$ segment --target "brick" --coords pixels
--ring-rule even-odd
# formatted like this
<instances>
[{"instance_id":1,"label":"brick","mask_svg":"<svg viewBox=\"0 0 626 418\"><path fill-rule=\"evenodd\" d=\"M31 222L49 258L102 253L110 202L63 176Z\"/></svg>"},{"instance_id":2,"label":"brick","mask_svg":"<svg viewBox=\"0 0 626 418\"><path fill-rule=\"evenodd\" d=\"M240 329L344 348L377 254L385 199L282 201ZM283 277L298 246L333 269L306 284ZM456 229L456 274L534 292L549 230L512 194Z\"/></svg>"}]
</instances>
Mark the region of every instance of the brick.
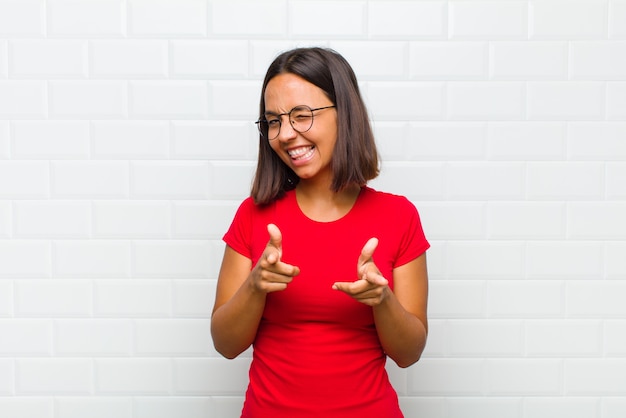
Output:
<instances>
[{"instance_id":1,"label":"brick","mask_svg":"<svg viewBox=\"0 0 626 418\"><path fill-rule=\"evenodd\" d=\"M525 95L523 82L470 82L454 81L448 83L447 96L447 114L449 119L456 120L522 120L525 115Z\"/></svg>"},{"instance_id":2,"label":"brick","mask_svg":"<svg viewBox=\"0 0 626 418\"><path fill-rule=\"evenodd\" d=\"M463 418L469 416L479 416L485 418L520 418L522 409L522 399L510 398L506 398L502 399L489 397L477 398L467 397L469 398L450 398L445 400L445 407L449 418Z\"/></svg>"},{"instance_id":3,"label":"brick","mask_svg":"<svg viewBox=\"0 0 626 418\"><path fill-rule=\"evenodd\" d=\"M117 81L54 81L49 83L50 117L57 119L101 119L124 118L127 113L127 93L126 83Z\"/></svg>"},{"instance_id":4,"label":"brick","mask_svg":"<svg viewBox=\"0 0 626 418\"><path fill-rule=\"evenodd\" d=\"M259 109L258 105L260 96L260 83L247 81L214 80L209 82L209 89L210 115L211 119L224 120L246 120L251 122L256 121L259 117Z\"/></svg>"},{"instance_id":5,"label":"brick","mask_svg":"<svg viewBox=\"0 0 626 418\"><path fill-rule=\"evenodd\" d=\"M554 280L512 280L510 281L489 281L487 285L488 314L489 318L552 318L561 317L565 310L565 302L563 297L564 287L562 282Z\"/></svg>"},{"instance_id":6,"label":"brick","mask_svg":"<svg viewBox=\"0 0 626 418\"><path fill-rule=\"evenodd\" d=\"M173 284L173 294L172 298L173 310L174 317L195 318L210 318L215 298L216 280L176 280Z\"/></svg>"},{"instance_id":7,"label":"brick","mask_svg":"<svg viewBox=\"0 0 626 418\"><path fill-rule=\"evenodd\" d=\"M604 164L596 162L581 163L577 162L530 162L527 166L527 196L532 199L549 200L577 199L584 200L592 200L602 198L604 187Z\"/></svg>"},{"instance_id":8,"label":"brick","mask_svg":"<svg viewBox=\"0 0 626 418\"><path fill-rule=\"evenodd\" d=\"M565 207L563 203L541 202L490 202L487 207L487 236L492 239L545 239L564 239L566 235L566 223Z\"/></svg>"},{"instance_id":9,"label":"brick","mask_svg":"<svg viewBox=\"0 0 626 418\"><path fill-rule=\"evenodd\" d=\"M607 1L583 0L572 2L565 0L546 1L532 1L529 6L530 34L530 39L534 40L543 39L602 39L606 37L607 29ZM567 13L563 13L563 9L567 9Z\"/></svg>"},{"instance_id":10,"label":"brick","mask_svg":"<svg viewBox=\"0 0 626 418\"><path fill-rule=\"evenodd\" d=\"M41 37L44 33L44 16L45 4L43 0L5 0L0 3L0 36L33 37Z\"/></svg>"},{"instance_id":11,"label":"brick","mask_svg":"<svg viewBox=\"0 0 626 418\"><path fill-rule=\"evenodd\" d=\"M92 393L94 372L93 368L92 361L88 359L18 359L16 363L17 385L17 393L21 395L45 394L86 395Z\"/></svg>"},{"instance_id":12,"label":"brick","mask_svg":"<svg viewBox=\"0 0 626 418\"><path fill-rule=\"evenodd\" d=\"M49 242L33 240L4 240L0 242L0 277L19 278L45 278L50 276L51 264L51 251Z\"/></svg>"},{"instance_id":13,"label":"brick","mask_svg":"<svg viewBox=\"0 0 626 418\"><path fill-rule=\"evenodd\" d=\"M626 306L623 302L623 295L626 290L626 283L619 281L578 280L567 283L566 288L567 313L568 317L577 318L602 318L606 319L626 317Z\"/></svg>"},{"instance_id":14,"label":"brick","mask_svg":"<svg viewBox=\"0 0 626 418\"><path fill-rule=\"evenodd\" d=\"M566 124L557 122L526 122L489 122L487 132L487 154L489 159L500 160L519 160L523 161L532 160L559 160L564 159L566 151Z\"/></svg>"},{"instance_id":15,"label":"brick","mask_svg":"<svg viewBox=\"0 0 626 418\"><path fill-rule=\"evenodd\" d=\"M527 2L517 1L500 2L494 1L454 1L449 3L449 32L452 39L489 39L493 38L506 39L526 39L528 32Z\"/></svg>"},{"instance_id":16,"label":"brick","mask_svg":"<svg viewBox=\"0 0 626 418\"><path fill-rule=\"evenodd\" d=\"M211 396L212 404L212 410L216 416L221 416L225 417L230 416L237 417L241 412L242 406L244 402L244 398L241 394L240 396Z\"/></svg>"},{"instance_id":17,"label":"brick","mask_svg":"<svg viewBox=\"0 0 626 418\"><path fill-rule=\"evenodd\" d=\"M522 163L508 163L492 162L488 163L460 162L458 163L449 163L446 169L446 187L447 195L455 199L468 200L479 200L483 199L500 200L522 199L524 195L524 167Z\"/></svg>"},{"instance_id":18,"label":"brick","mask_svg":"<svg viewBox=\"0 0 626 418\"><path fill-rule=\"evenodd\" d=\"M209 354L209 349L212 345L210 335L207 331L210 327L210 321L206 319L193 319L148 319L136 320L134 325L135 335L135 354L142 356L172 356L176 357L187 356L203 357Z\"/></svg>"},{"instance_id":19,"label":"brick","mask_svg":"<svg viewBox=\"0 0 626 418\"><path fill-rule=\"evenodd\" d=\"M441 39L446 38L447 25L446 18L446 4L442 1L414 2L394 1L370 1L368 5L367 13L368 35L375 38L434 39Z\"/></svg>"},{"instance_id":20,"label":"brick","mask_svg":"<svg viewBox=\"0 0 626 418\"><path fill-rule=\"evenodd\" d=\"M411 78L442 80L459 80L486 79L488 75L488 44L484 42L460 42L443 41L439 42L428 42L410 43L410 63L409 74Z\"/></svg>"},{"instance_id":21,"label":"brick","mask_svg":"<svg viewBox=\"0 0 626 418\"><path fill-rule=\"evenodd\" d=\"M83 317L91 315L93 307L93 288L91 283L87 281L65 280L51 280L23 280L15 284L16 314L22 317L45 317L49 316L60 317Z\"/></svg>"},{"instance_id":22,"label":"brick","mask_svg":"<svg viewBox=\"0 0 626 418\"><path fill-rule=\"evenodd\" d=\"M494 242L450 242L446 251L446 257L448 264L447 277L454 279L521 279L524 274L524 246L515 242L510 243L493 241ZM489 259L490 263L485 263L484 259Z\"/></svg>"},{"instance_id":23,"label":"brick","mask_svg":"<svg viewBox=\"0 0 626 418\"><path fill-rule=\"evenodd\" d=\"M258 130L249 122L225 121L173 121L172 126L172 157L178 159L197 159L228 160L251 159L255 158L258 140ZM229 138L225 142L224 138Z\"/></svg>"},{"instance_id":24,"label":"brick","mask_svg":"<svg viewBox=\"0 0 626 418\"><path fill-rule=\"evenodd\" d=\"M208 397L172 397L159 398L153 397L139 397L134 399L134 404L135 418L153 418L158 416L160 418L178 418L182 416L189 418L203 418L212 416L212 399ZM215 416L231 416L229 415L219 414Z\"/></svg>"},{"instance_id":25,"label":"brick","mask_svg":"<svg viewBox=\"0 0 626 418\"><path fill-rule=\"evenodd\" d=\"M445 398L441 397L432 397L422 396L418 397L414 396L399 396L399 403L402 411L404 412L405 416L418 416L421 414L433 418L443 418L447 417L447 414L445 402Z\"/></svg>"},{"instance_id":26,"label":"brick","mask_svg":"<svg viewBox=\"0 0 626 418\"><path fill-rule=\"evenodd\" d=\"M129 172L128 163L123 161L104 161L100 162L90 161L78 161L74 162L52 162L52 193L55 198L127 198L129 189Z\"/></svg>"},{"instance_id":27,"label":"brick","mask_svg":"<svg viewBox=\"0 0 626 418\"><path fill-rule=\"evenodd\" d=\"M446 328L447 320L443 319L434 319L430 318L428 322L428 334L426 346L422 354L422 358L439 357L445 357L447 353L446 350ZM395 363L387 363L387 365L393 364Z\"/></svg>"},{"instance_id":28,"label":"brick","mask_svg":"<svg viewBox=\"0 0 626 418\"><path fill-rule=\"evenodd\" d=\"M622 396L626 395L626 359L613 359L604 358L600 359L566 359L564 365L565 394L569 395L588 396L592 395L601 396Z\"/></svg>"},{"instance_id":29,"label":"brick","mask_svg":"<svg viewBox=\"0 0 626 418\"><path fill-rule=\"evenodd\" d=\"M546 418L558 416L566 416L570 418L599 418L598 412L600 400L595 398L554 397L530 398L524 399L524 412L527 417Z\"/></svg>"},{"instance_id":30,"label":"brick","mask_svg":"<svg viewBox=\"0 0 626 418\"><path fill-rule=\"evenodd\" d=\"M371 124L376 140L378 151L383 160L388 161L403 161L409 159L406 153L406 149L409 142L409 127L410 123L406 121L397 122L393 121L378 121ZM426 137L421 143L427 142ZM419 154L414 157L419 160ZM437 144L437 142L433 142L430 144Z\"/></svg>"},{"instance_id":31,"label":"brick","mask_svg":"<svg viewBox=\"0 0 626 418\"><path fill-rule=\"evenodd\" d=\"M19 199L36 198L47 198L49 195L49 166L47 162L29 161L0 161L0 197L5 198L15 198ZM15 183L14 179L21 179Z\"/></svg>"},{"instance_id":32,"label":"brick","mask_svg":"<svg viewBox=\"0 0 626 418\"><path fill-rule=\"evenodd\" d=\"M10 148L9 125L9 121L0 121L0 159L5 159L9 158L10 154Z\"/></svg>"},{"instance_id":33,"label":"brick","mask_svg":"<svg viewBox=\"0 0 626 418\"><path fill-rule=\"evenodd\" d=\"M602 322L595 320L531 320L525 322L525 329L526 351L527 355L535 357L588 357L601 355L603 343L602 339L603 331Z\"/></svg>"},{"instance_id":34,"label":"brick","mask_svg":"<svg viewBox=\"0 0 626 418\"><path fill-rule=\"evenodd\" d=\"M215 35L239 37L254 35L255 38L262 37L267 37L287 34L287 6L285 1L268 2L248 1L242 1L241 0L224 2L220 1L210 3L210 32ZM240 12L245 9L245 14Z\"/></svg>"},{"instance_id":35,"label":"brick","mask_svg":"<svg viewBox=\"0 0 626 418\"><path fill-rule=\"evenodd\" d=\"M131 197L145 199L203 199L208 196L209 188L209 168L207 163L202 161L177 161L171 162L166 161L162 162L131 162L131 169L132 182L131 187Z\"/></svg>"},{"instance_id":36,"label":"brick","mask_svg":"<svg viewBox=\"0 0 626 418\"><path fill-rule=\"evenodd\" d=\"M622 397L605 397L601 399L601 418L617 418L621 417L626 409L626 399Z\"/></svg>"},{"instance_id":37,"label":"brick","mask_svg":"<svg viewBox=\"0 0 626 418\"><path fill-rule=\"evenodd\" d=\"M173 77L206 79L207 77L212 78L240 79L247 77L249 70L248 56L249 52L248 42L241 40L222 40L218 41L208 40L179 40L171 42L171 68Z\"/></svg>"},{"instance_id":38,"label":"brick","mask_svg":"<svg viewBox=\"0 0 626 418\"><path fill-rule=\"evenodd\" d=\"M446 355L450 357L514 357L519 356L523 353L522 326L522 320L447 320L445 327L445 345Z\"/></svg>"},{"instance_id":39,"label":"brick","mask_svg":"<svg viewBox=\"0 0 626 418\"><path fill-rule=\"evenodd\" d=\"M0 80L0 118L13 119L21 119L46 118L46 88L44 83L40 81L30 81Z\"/></svg>"},{"instance_id":40,"label":"brick","mask_svg":"<svg viewBox=\"0 0 626 418\"><path fill-rule=\"evenodd\" d=\"M623 199L626 195L626 184L623 180L626 176L626 164L622 163L606 163L606 194L608 199Z\"/></svg>"},{"instance_id":41,"label":"brick","mask_svg":"<svg viewBox=\"0 0 626 418\"><path fill-rule=\"evenodd\" d=\"M562 80L568 77L568 46L567 42L549 41L538 42L516 41L490 42L490 68L489 73L492 79L499 80L531 80L535 79L546 80Z\"/></svg>"},{"instance_id":42,"label":"brick","mask_svg":"<svg viewBox=\"0 0 626 418\"><path fill-rule=\"evenodd\" d=\"M209 251L208 244L202 241L138 241L133 244L133 257L134 276L145 278L209 278L209 264L206 255Z\"/></svg>"},{"instance_id":43,"label":"brick","mask_svg":"<svg viewBox=\"0 0 626 418\"><path fill-rule=\"evenodd\" d=\"M171 361L167 359L125 358L127 359L95 359L96 380L96 394L101 395L105 394L112 395L124 395L128 394L139 395L166 395L170 393L172 384L172 368Z\"/></svg>"},{"instance_id":44,"label":"brick","mask_svg":"<svg viewBox=\"0 0 626 418\"><path fill-rule=\"evenodd\" d=\"M61 319L54 322L54 347L56 356L83 356L87 357L106 356L128 356L132 355L133 333L132 323L128 320L100 319Z\"/></svg>"},{"instance_id":45,"label":"brick","mask_svg":"<svg viewBox=\"0 0 626 418\"><path fill-rule=\"evenodd\" d=\"M12 205L10 201L0 201L0 238L10 238L12 235Z\"/></svg>"},{"instance_id":46,"label":"brick","mask_svg":"<svg viewBox=\"0 0 626 418\"><path fill-rule=\"evenodd\" d=\"M557 278L568 279L583 279L600 278L603 262L603 247L597 242L579 242L551 241L549 242L535 242L527 244L526 253L526 268L528 277L539 279L553 279Z\"/></svg>"},{"instance_id":47,"label":"brick","mask_svg":"<svg viewBox=\"0 0 626 418\"><path fill-rule=\"evenodd\" d=\"M128 7L129 33L134 36L205 36L207 32L207 6L205 0L130 0Z\"/></svg>"},{"instance_id":48,"label":"brick","mask_svg":"<svg viewBox=\"0 0 626 418\"><path fill-rule=\"evenodd\" d=\"M190 119L206 118L208 113L208 92L206 82L200 81L142 81L130 81L130 116L134 119L153 119L157 118Z\"/></svg>"},{"instance_id":49,"label":"brick","mask_svg":"<svg viewBox=\"0 0 626 418\"><path fill-rule=\"evenodd\" d=\"M485 370L487 393L498 395L524 395L528 396L533 395L537 396L558 395L561 393L562 381L561 383L562 369L562 365L560 359L489 359L485 361ZM510 378L515 375L515 379Z\"/></svg>"},{"instance_id":50,"label":"brick","mask_svg":"<svg viewBox=\"0 0 626 418\"><path fill-rule=\"evenodd\" d=\"M601 160L605 161L616 160L626 160L626 144L623 140L626 135L626 123L618 122L572 122L568 124L568 155L569 159L578 160Z\"/></svg>"},{"instance_id":51,"label":"brick","mask_svg":"<svg viewBox=\"0 0 626 418\"><path fill-rule=\"evenodd\" d=\"M163 280L134 280L130 282L123 280L108 280L95 282L95 316L100 317L118 317L122 318L135 317L165 317L171 315L171 302L172 294L170 282Z\"/></svg>"},{"instance_id":52,"label":"brick","mask_svg":"<svg viewBox=\"0 0 626 418\"><path fill-rule=\"evenodd\" d=\"M455 359L451 358L439 359L430 358L422 360L408 370L408 392L410 395L431 396L440 396L444 394L447 396L473 396L482 394L484 361L480 359Z\"/></svg>"},{"instance_id":53,"label":"brick","mask_svg":"<svg viewBox=\"0 0 626 418\"><path fill-rule=\"evenodd\" d=\"M9 51L11 59L9 71L12 77L25 78L35 78L39 77L54 78L62 78L66 77L83 78L87 77L87 58L88 54L87 43L81 40L14 40L9 45Z\"/></svg>"},{"instance_id":54,"label":"brick","mask_svg":"<svg viewBox=\"0 0 626 418\"><path fill-rule=\"evenodd\" d=\"M300 36L309 36L325 37L329 36L340 37L359 37L365 34L366 5L364 2L342 1L338 1L324 4L324 7L320 7L319 3L314 1L301 1L290 5L288 20L289 27L291 35ZM316 22L324 21L324 25L320 25Z\"/></svg>"},{"instance_id":55,"label":"brick","mask_svg":"<svg viewBox=\"0 0 626 418\"><path fill-rule=\"evenodd\" d=\"M13 308L14 300L14 296L13 283L9 281L0 281L0 318L5 317L12 317L14 312L14 306Z\"/></svg>"},{"instance_id":56,"label":"brick","mask_svg":"<svg viewBox=\"0 0 626 418\"><path fill-rule=\"evenodd\" d=\"M444 164L436 162L421 163L407 162L388 162L383 165L380 176L374 180L370 182L371 187L388 192L403 195L410 199L423 200L444 200L445 195L444 172ZM411 184L407 185L407 179L411 179Z\"/></svg>"},{"instance_id":57,"label":"brick","mask_svg":"<svg viewBox=\"0 0 626 418\"><path fill-rule=\"evenodd\" d=\"M44 418L54 418L54 404L52 398L28 396L30 397L6 397L0 398L0 415L3 416L15 418L29 418L33 417Z\"/></svg>"},{"instance_id":58,"label":"brick","mask_svg":"<svg viewBox=\"0 0 626 418\"><path fill-rule=\"evenodd\" d=\"M217 359L194 358L192 359L174 359L175 374L174 385L174 393L179 394L200 396L213 395L237 395L241 393L242 389L246 387L248 380L248 371L250 363L250 359L246 358L238 358L233 360L229 360L221 358ZM220 377L207 379L206 376Z\"/></svg>"},{"instance_id":59,"label":"brick","mask_svg":"<svg viewBox=\"0 0 626 418\"><path fill-rule=\"evenodd\" d=\"M375 120L431 120L442 119L444 115L445 84L441 82L370 82L367 87L366 94L370 112L375 116Z\"/></svg>"},{"instance_id":60,"label":"brick","mask_svg":"<svg viewBox=\"0 0 626 418\"><path fill-rule=\"evenodd\" d=\"M604 352L607 357L622 357L626 351L626 321L622 320L605 320L603 332L604 338L603 342L604 344Z\"/></svg>"},{"instance_id":61,"label":"brick","mask_svg":"<svg viewBox=\"0 0 626 418\"><path fill-rule=\"evenodd\" d=\"M128 277L130 273L131 258L130 243L122 241L101 241L96 240L90 241L76 240L72 241L58 241L53 243L54 249L54 273L56 277L95 278L101 277L112 278L121 278Z\"/></svg>"},{"instance_id":62,"label":"brick","mask_svg":"<svg viewBox=\"0 0 626 418\"><path fill-rule=\"evenodd\" d=\"M208 202L175 202L173 208L173 236L179 238L202 238L221 239L231 222L238 205L228 202L220 202L218 201L214 203Z\"/></svg>"},{"instance_id":63,"label":"brick","mask_svg":"<svg viewBox=\"0 0 626 418\"><path fill-rule=\"evenodd\" d=\"M51 237L64 238L88 238L91 230L91 208L89 202L31 201L14 202L14 235L18 238L47 238Z\"/></svg>"},{"instance_id":64,"label":"brick","mask_svg":"<svg viewBox=\"0 0 626 418\"><path fill-rule=\"evenodd\" d=\"M624 239L626 236L626 226L623 221L623 217L626 212L626 203L622 202L573 202L568 204L567 219L568 236L572 238L584 240L597 239L601 240L618 239Z\"/></svg>"},{"instance_id":65,"label":"brick","mask_svg":"<svg viewBox=\"0 0 626 418\"><path fill-rule=\"evenodd\" d=\"M28 357L33 356L50 356L52 353L52 343L53 339L52 324L50 320L28 319L4 319L0 321L0 331L3 337L0 343L0 356L11 356Z\"/></svg>"},{"instance_id":66,"label":"brick","mask_svg":"<svg viewBox=\"0 0 626 418\"><path fill-rule=\"evenodd\" d=\"M604 118L606 97L604 84L597 82L584 82L534 82L528 83L528 115L530 119L539 120L551 120L555 119L566 120L598 120Z\"/></svg>"},{"instance_id":67,"label":"brick","mask_svg":"<svg viewBox=\"0 0 626 418\"><path fill-rule=\"evenodd\" d=\"M330 48L340 52L350 64L359 80L373 80L377 79L398 80L406 78L408 65L408 51L409 44L405 41L337 41L329 43ZM377 56L376 60L371 59L372 56Z\"/></svg>"},{"instance_id":68,"label":"brick","mask_svg":"<svg viewBox=\"0 0 626 418\"><path fill-rule=\"evenodd\" d=\"M402 151L406 159L413 160L483 160L486 141L486 124L474 122L411 122L405 143L403 145Z\"/></svg>"},{"instance_id":69,"label":"brick","mask_svg":"<svg viewBox=\"0 0 626 418\"><path fill-rule=\"evenodd\" d=\"M607 242L605 249L605 270L606 278L613 279L621 279L626 278L626 260L623 256L626 252L626 243L620 242Z\"/></svg>"},{"instance_id":70,"label":"brick","mask_svg":"<svg viewBox=\"0 0 626 418\"><path fill-rule=\"evenodd\" d=\"M429 314L431 318L479 318L483 317L486 303L485 286L485 281L459 280L436 280L429 283Z\"/></svg>"},{"instance_id":71,"label":"brick","mask_svg":"<svg viewBox=\"0 0 626 418\"><path fill-rule=\"evenodd\" d=\"M23 159L87 159L90 151L90 140L89 123L85 121L18 121L13 123L12 128L13 139L12 146L12 153L14 158Z\"/></svg>"},{"instance_id":72,"label":"brick","mask_svg":"<svg viewBox=\"0 0 626 418\"><path fill-rule=\"evenodd\" d=\"M93 203L93 233L95 237L104 238L165 238L170 236L171 211L169 202L159 201L134 202L130 201L101 201Z\"/></svg>"},{"instance_id":73,"label":"brick","mask_svg":"<svg viewBox=\"0 0 626 418\"><path fill-rule=\"evenodd\" d=\"M8 73L8 42L6 41L0 41L0 78L6 78Z\"/></svg>"},{"instance_id":74,"label":"brick","mask_svg":"<svg viewBox=\"0 0 626 418\"><path fill-rule=\"evenodd\" d=\"M624 80L626 77L626 41L580 41L571 43L570 52L570 61L571 75L573 79L604 80Z\"/></svg>"},{"instance_id":75,"label":"brick","mask_svg":"<svg viewBox=\"0 0 626 418\"><path fill-rule=\"evenodd\" d=\"M168 76L168 45L166 41L156 40L126 40L95 40L90 43L90 72L93 76L121 78L129 77L162 78Z\"/></svg>"},{"instance_id":76,"label":"brick","mask_svg":"<svg viewBox=\"0 0 626 418\"><path fill-rule=\"evenodd\" d=\"M93 157L100 159L165 159L169 158L170 148L170 132L169 124L164 121L96 121L92 123L93 147Z\"/></svg>"},{"instance_id":77,"label":"brick","mask_svg":"<svg viewBox=\"0 0 626 418\"><path fill-rule=\"evenodd\" d=\"M250 162L231 162L209 161L209 196L214 199L235 200L242 200L242 198L249 196L251 181L254 175L255 165ZM228 183L223 180L228 178Z\"/></svg>"},{"instance_id":78,"label":"brick","mask_svg":"<svg viewBox=\"0 0 626 418\"><path fill-rule=\"evenodd\" d=\"M15 370L14 363L12 359L0 359L0 395L13 395L15 388ZM0 401L0 412L2 412L2 404Z\"/></svg>"},{"instance_id":79,"label":"brick","mask_svg":"<svg viewBox=\"0 0 626 418\"><path fill-rule=\"evenodd\" d=\"M457 239L480 239L486 237L485 212L485 207L483 203L479 203L469 202L465 203L451 202L419 202L419 212L424 229L428 231L428 240L434 240Z\"/></svg>"},{"instance_id":80,"label":"brick","mask_svg":"<svg viewBox=\"0 0 626 418\"><path fill-rule=\"evenodd\" d=\"M129 397L108 397L104 396L92 397L70 397L60 397L55 399L55 409L57 418L105 418L109 417L124 418L132 418L133 400Z\"/></svg>"},{"instance_id":81,"label":"brick","mask_svg":"<svg viewBox=\"0 0 626 418\"><path fill-rule=\"evenodd\" d=\"M626 82L609 82L607 85L607 111L608 119L613 120L626 120Z\"/></svg>"},{"instance_id":82,"label":"brick","mask_svg":"<svg viewBox=\"0 0 626 418\"><path fill-rule=\"evenodd\" d=\"M49 35L61 37L76 36L93 36L118 37L125 36L126 21L125 16L125 2L121 0L97 0L86 3L79 0L49 0L47 6L47 29Z\"/></svg>"},{"instance_id":83,"label":"brick","mask_svg":"<svg viewBox=\"0 0 626 418\"><path fill-rule=\"evenodd\" d=\"M623 25L623 22L626 21L626 1L620 0L614 0L610 3L609 20L609 37L612 39L626 39L626 26Z\"/></svg>"}]
</instances>

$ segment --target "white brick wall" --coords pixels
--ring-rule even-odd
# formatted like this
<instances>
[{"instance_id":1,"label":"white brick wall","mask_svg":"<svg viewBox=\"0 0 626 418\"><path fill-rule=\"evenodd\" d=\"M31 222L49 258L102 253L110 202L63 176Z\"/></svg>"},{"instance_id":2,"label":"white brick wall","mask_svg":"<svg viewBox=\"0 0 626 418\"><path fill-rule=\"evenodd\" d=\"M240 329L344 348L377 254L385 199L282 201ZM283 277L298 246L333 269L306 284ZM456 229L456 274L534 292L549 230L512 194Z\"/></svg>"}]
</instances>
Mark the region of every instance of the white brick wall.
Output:
<instances>
[{"instance_id":1,"label":"white brick wall","mask_svg":"<svg viewBox=\"0 0 626 418\"><path fill-rule=\"evenodd\" d=\"M336 48L354 65L370 110L383 159L383 173L372 186L408 196L418 206L432 248L429 252L431 333L422 361L407 370L388 367L407 417L454 418L623 418L626 414L626 18L625 0L328 0L0 0L0 418L226 418L239 416L251 352L233 361L222 360L211 345L209 321L223 245L220 240L239 202L248 194L257 149L255 125L261 79L277 52L299 45L321 45Z\"/></svg>"}]
</instances>

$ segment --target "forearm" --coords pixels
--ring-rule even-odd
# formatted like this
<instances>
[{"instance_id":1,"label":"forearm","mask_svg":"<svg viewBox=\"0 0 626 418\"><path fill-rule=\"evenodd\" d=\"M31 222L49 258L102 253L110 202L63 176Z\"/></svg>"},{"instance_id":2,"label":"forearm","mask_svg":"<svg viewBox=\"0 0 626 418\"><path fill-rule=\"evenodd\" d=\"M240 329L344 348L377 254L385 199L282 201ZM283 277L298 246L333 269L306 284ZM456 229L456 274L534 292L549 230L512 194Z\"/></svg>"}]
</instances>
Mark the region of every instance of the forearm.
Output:
<instances>
[{"instance_id":1,"label":"forearm","mask_svg":"<svg viewBox=\"0 0 626 418\"><path fill-rule=\"evenodd\" d=\"M421 321L418 317L409 312L403 307L390 289L385 289L386 294L381 304L377 305L373 307L374 318L378 335L382 346L387 355L401 367L407 367L418 361L425 347L427 335L427 325Z\"/></svg>"},{"instance_id":2,"label":"forearm","mask_svg":"<svg viewBox=\"0 0 626 418\"><path fill-rule=\"evenodd\" d=\"M266 294L254 291L251 285L246 281L238 290L228 302L222 305L214 311L211 320L211 332L214 345L217 351L225 357L231 359L236 357L248 348L254 341L265 305Z\"/></svg>"}]
</instances>

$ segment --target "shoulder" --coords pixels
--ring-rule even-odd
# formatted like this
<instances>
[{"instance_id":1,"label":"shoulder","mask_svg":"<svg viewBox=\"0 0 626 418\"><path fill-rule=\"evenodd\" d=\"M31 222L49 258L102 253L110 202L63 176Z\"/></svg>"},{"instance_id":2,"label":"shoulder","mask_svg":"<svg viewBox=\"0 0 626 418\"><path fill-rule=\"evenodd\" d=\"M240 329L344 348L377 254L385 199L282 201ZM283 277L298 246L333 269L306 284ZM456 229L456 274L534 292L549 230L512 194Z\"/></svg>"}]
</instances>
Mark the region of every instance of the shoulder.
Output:
<instances>
[{"instance_id":1,"label":"shoulder","mask_svg":"<svg viewBox=\"0 0 626 418\"><path fill-rule=\"evenodd\" d=\"M411 209L415 210L415 206L404 196L386 192L376 190L368 186L367 186L362 189L363 199L370 205L379 205L393 209L397 209L399 210L403 208Z\"/></svg>"}]
</instances>

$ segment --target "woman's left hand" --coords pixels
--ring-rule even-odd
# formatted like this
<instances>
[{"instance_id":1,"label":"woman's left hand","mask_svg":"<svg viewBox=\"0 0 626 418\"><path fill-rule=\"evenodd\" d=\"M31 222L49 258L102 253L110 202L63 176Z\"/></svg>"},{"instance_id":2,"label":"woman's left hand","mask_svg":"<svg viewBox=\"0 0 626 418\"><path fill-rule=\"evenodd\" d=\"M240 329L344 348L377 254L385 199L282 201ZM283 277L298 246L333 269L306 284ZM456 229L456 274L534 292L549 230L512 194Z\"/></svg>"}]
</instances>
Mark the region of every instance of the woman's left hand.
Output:
<instances>
[{"instance_id":1,"label":"woman's left hand","mask_svg":"<svg viewBox=\"0 0 626 418\"><path fill-rule=\"evenodd\" d=\"M370 306L380 305L389 294L390 290L388 286L388 280L383 277L380 271L373 261L373 255L378 243L378 238L370 238L365 245L362 250L357 263L357 274L359 280L352 282L337 282L333 284L333 289L342 291L358 301Z\"/></svg>"}]
</instances>

